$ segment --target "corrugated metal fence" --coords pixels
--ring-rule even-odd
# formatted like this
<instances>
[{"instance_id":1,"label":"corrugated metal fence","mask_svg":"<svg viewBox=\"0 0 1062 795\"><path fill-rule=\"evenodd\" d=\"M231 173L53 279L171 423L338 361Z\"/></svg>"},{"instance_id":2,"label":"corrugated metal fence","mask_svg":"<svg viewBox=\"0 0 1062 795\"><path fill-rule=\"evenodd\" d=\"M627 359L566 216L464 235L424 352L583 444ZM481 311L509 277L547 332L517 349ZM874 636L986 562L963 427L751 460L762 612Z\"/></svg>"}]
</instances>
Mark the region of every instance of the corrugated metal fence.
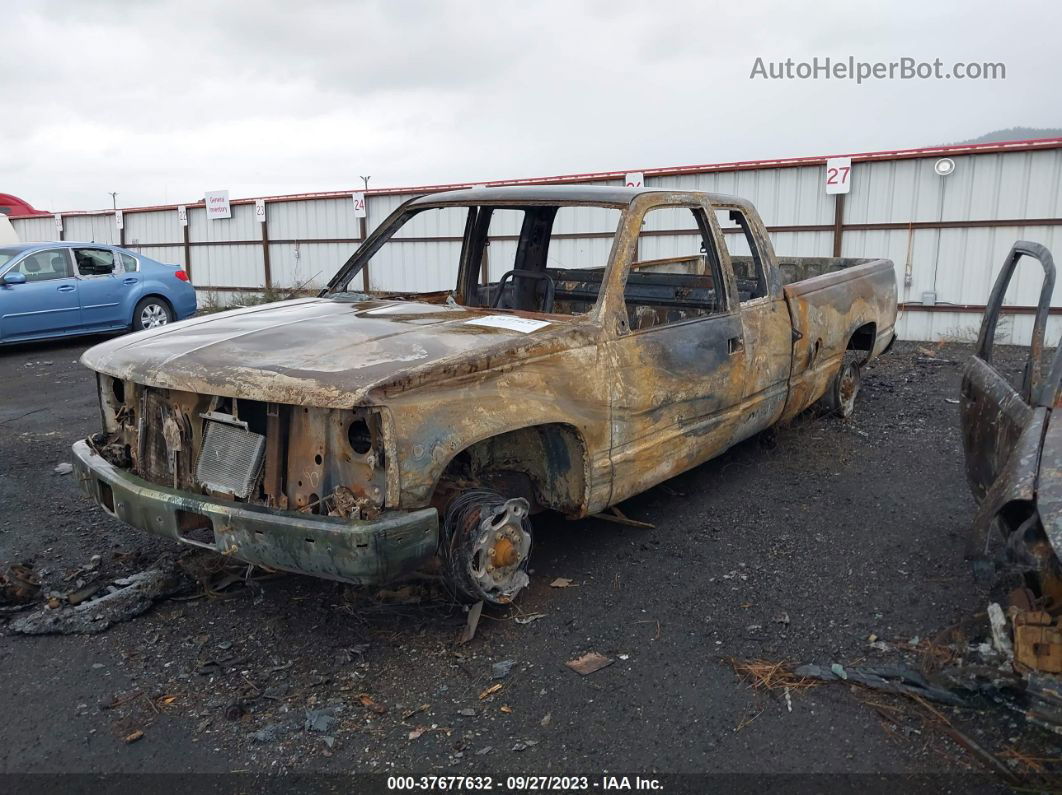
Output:
<instances>
[{"instance_id":1,"label":"corrugated metal fence","mask_svg":"<svg viewBox=\"0 0 1062 795\"><path fill-rule=\"evenodd\" d=\"M716 191L749 198L759 209L780 255L812 256L887 257L895 261L902 312L898 327L902 338L925 340L973 337L994 277L1014 239L1030 239L1062 252L1062 170L1062 139L854 155L850 194L830 197L824 193L824 157L643 170L647 187ZM118 243L157 259L186 266L199 290L227 293L268 287L321 287L358 246L368 230L413 195L456 186L368 191L367 218L356 218L350 192L266 198L264 222L256 218L255 199L233 200L231 219L208 220L202 203L187 206L187 225L179 224L177 206L123 210L124 229L118 230L113 211L62 214L62 239ZM434 288L431 263L456 258L462 229L433 228L426 218L404 228L402 252L368 274L370 290L409 290ZM1021 270L1007 300L1016 310L1008 316L1002 341L1027 342L1040 281L1035 264ZM12 218L16 230L24 241L51 240L58 236L54 217ZM590 183L623 185L623 172L487 183L492 184ZM942 157L952 158L956 166L949 176L938 176L933 165ZM571 251L599 246L592 237L565 240ZM1050 325L1052 342L1062 333L1062 317L1054 316ZM601 232L587 216L587 227L562 231L583 233Z\"/></svg>"}]
</instances>

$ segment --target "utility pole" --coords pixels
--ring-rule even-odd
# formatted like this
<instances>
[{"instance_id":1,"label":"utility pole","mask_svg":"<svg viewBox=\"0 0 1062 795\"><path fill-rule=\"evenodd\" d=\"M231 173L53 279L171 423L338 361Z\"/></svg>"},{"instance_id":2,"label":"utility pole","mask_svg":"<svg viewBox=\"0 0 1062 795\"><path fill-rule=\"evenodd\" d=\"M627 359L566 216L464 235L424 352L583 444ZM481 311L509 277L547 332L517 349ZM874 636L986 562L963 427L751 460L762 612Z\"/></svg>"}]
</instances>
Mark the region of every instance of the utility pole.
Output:
<instances>
[{"instance_id":1,"label":"utility pole","mask_svg":"<svg viewBox=\"0 0 1062 795\"><path fill-rule=\"evenodd\" d=\"M112 209L117 209L116 200L116 198L118 194L118 192L109 192L109 194L112 198Z\"/></svg>"},{"instance_id":2,"label":"utility pole","mask_svg":"<svg viewBox=\"0 0 1062 795\"><path fill-rule=\"evenodd\" d=\"M362 176L360 177L363 181L364 185L364 188L367 192L369 180L371 179L371 176Z\"/></svg>"}]
</instances>

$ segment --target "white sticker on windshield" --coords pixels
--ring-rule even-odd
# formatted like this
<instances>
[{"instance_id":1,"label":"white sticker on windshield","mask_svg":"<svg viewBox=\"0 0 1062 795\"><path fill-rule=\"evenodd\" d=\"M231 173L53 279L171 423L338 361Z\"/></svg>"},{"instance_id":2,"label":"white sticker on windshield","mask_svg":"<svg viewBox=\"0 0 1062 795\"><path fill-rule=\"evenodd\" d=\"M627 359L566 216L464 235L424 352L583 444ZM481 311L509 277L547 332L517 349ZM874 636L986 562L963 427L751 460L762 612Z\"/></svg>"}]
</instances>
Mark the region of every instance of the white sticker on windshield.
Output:
<instances>
[{"instance_id":1,"label":"white sticker on windshield","mask_svg":"<svg viewBox=\"0 0 1062 795\"><path fill-rule=\"evenodd\" d=\"M506 329L525 333L529 333L549 325L551 322L504 315L491 315L467 321L465 324Z\"/></svg>"}]
</instances>

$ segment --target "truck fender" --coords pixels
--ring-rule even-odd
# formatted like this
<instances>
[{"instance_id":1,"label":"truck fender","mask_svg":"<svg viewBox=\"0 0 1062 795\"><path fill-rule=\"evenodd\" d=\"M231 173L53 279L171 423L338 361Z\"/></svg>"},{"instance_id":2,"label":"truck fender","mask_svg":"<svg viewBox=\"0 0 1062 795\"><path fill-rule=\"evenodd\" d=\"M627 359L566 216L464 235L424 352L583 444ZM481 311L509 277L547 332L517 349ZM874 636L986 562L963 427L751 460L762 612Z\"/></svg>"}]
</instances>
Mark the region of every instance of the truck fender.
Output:
<instances>
[{"instance_id":1,"label":"truck fender","mask_svg":"<svg viewBox=\"0 0 1062 795\"><path fill-rule=\"evenodd\" d=\"M468 444L444 461L435 474L433 494L438 495L444 479L462 466L499 465L504 469L520 472L529 478L539 496L544 498L544 506L572 516L583 516L589 501L590 475L590 460L585 439L578 429L568 423L555 422L527 425L488 435Z\"/></svg>"}]
</instances>

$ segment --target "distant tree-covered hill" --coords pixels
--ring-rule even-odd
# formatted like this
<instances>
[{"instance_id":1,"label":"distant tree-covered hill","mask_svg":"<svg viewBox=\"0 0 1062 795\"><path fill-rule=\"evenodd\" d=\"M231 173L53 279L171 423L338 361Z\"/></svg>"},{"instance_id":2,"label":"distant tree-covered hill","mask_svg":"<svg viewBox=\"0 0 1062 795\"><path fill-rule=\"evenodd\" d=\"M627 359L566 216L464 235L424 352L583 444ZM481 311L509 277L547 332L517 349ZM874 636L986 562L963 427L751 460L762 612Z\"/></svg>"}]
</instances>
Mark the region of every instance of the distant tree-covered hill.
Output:
<instances>
[{"instance_id":1,"label":"distant tree-covered hill","mask_svg":"<svg viewBox=\"0 0 1062 795\"><path fill-rule=\"evenodd\" d=\"M946 145L963 145L1021 140L1062 137L1062 128L1045 128L1014 127L993 131L975 138L951 143Z\"/></svg>"}]
</instances>

